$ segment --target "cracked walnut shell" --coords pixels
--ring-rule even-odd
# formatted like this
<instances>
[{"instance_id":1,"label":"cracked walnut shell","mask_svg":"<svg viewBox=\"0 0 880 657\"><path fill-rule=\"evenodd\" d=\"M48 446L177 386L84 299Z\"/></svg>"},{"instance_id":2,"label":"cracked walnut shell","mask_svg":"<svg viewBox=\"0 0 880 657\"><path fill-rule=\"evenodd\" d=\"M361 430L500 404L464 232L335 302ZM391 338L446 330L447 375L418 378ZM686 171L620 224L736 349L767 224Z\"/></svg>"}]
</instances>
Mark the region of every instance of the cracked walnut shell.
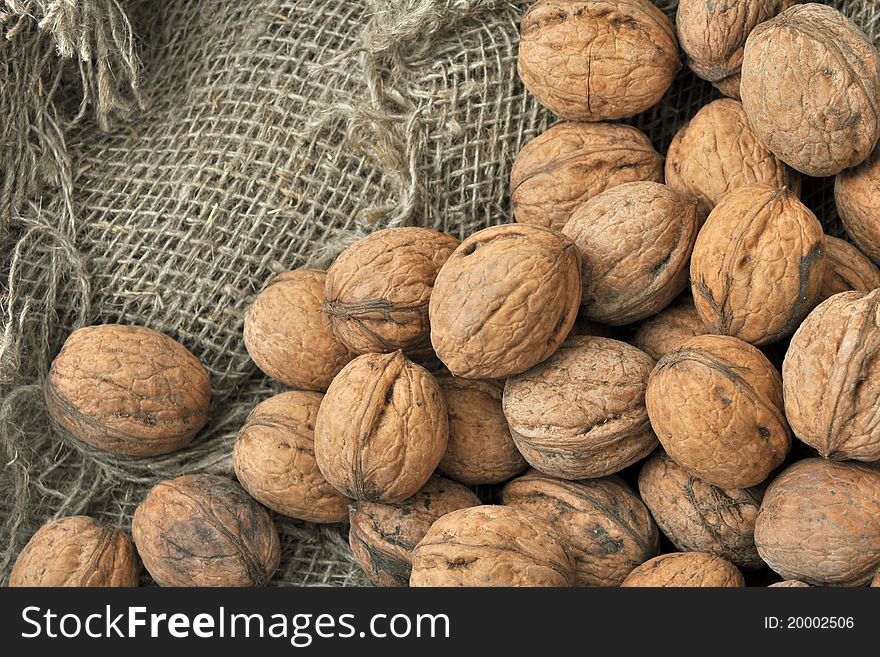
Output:
<instances>
[{"instance_id":1,"label":"cracked walnut shell","mask_svg":"<svg viewBox=\"0 0 880 657\"><path fill-rule=\"evenodd\" d=\"M19 555L12 569L9 579L9 587L134 587L138 585L138 566L134 548L130 539L124 532L87 516L73 516L54 520L44 525L33 535Z\"/></svg>"},{"instance_id":2,"label":"cracked walnut shell","mask_svg":"<svg viewBox=\"0 0 880 657\"><path fill-rule=\"evenodd\" d=\"M826 271L821 289L820 298L824 300L838 293L847 291L870 292L880 287L880 270L863 254L853 245L841 239L825 235Z\"/></svg>"},{"instance_id":3,"label":"cracked walnut shell","mask_svg":"<svg viewBox=\"0 0 880 657\"><path fill-rule=\"evenodd\" d=\"M875 262L880 262L880 149L876 149L869 158L858 166L840 173L835 177L834 192L836 207L842 223L850 237L860 250Z\"/></svg>"},{"instance_id":4,"label":"cracked walnut shell","mask_svg":"<svg viewBox=\"0 0 880 657\"><path fill-rule=\"evenodd\" d=\"M207 421L211 390L208 374L195 356L172 338L145 327L122 325L99 325L79 329L70 334L51 366L43 387L47 408L53 419L87 445L128 456L139 457L167 454L186 446Z\"/></svg>"},{"instance_id":5,"label":"cracked walnut shell","mask_svg":"<svg viewBox=\"0 0 880 657\"><path fill-rule=\"evenodd\" d=\"M522 20L518 62L518 74L526 87L545 106L559 116L568 119L592 121L630 117L647 109L660 101L681 66L674 30L668 18L647 0L543 0L531 6Z\"/></svg>"},{"instance_id":6,"label":"cracked walnut shell","mask_svg":"<svg viewBox=\"0 0 880 657\"><path fill-rule=\"evenodd\" d=\"M622 587L745 587L745 582L741 573L733 564L718 556L702 552L684 552L660 555L635 568L622 583Z\"/></svg>"}]
</instances>

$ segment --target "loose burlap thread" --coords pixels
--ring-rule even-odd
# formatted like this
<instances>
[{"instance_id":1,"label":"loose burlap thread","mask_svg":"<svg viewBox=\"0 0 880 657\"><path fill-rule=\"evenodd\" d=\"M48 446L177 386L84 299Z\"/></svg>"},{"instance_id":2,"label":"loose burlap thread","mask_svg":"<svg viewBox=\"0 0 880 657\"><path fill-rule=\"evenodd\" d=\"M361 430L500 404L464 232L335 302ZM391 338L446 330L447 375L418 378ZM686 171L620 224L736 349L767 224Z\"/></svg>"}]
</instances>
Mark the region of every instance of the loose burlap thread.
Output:
<instances>
[{"instance_id":1,"label":"loose burlap thread","mask_svg":"<svg viewBox=\"0 0 880 657\"><path fill-rule=\"evenodd\" d=\"M3 332L0 336L0 459L0 578L5 583L16 555L37 528L53 517L86 513L128 529L132 511L155 481L191 472L231 473L231 445L247 413L261 400L282 389L259 373L246 354L241 335L244 310L272 274L303 265L325 267L343 247L377 228L421 224L463 237L487 225L511 221L507 183L512 162L522 145L556 120L523 89L516 74L518 23L529 2L496 0L166 0L160 10L148 0L7 0L0 11L1 57L8 75L0 91L0 111L9 118L0 136L0 192ZM133 461L85 447L52 425L42 400L40 382L68 333L79 326L108 322L144 324L178 339L201 359L211 375L214 392L210 424L190 447L174 455ZM348 551L345 525L317 526L275 516L282 538L282 562L274 583L352 585L366 582ZM677 128L719 93L684 69L660 104L632 120L663 153ZM804 197L832 233L841 234L827 180L806 183ZM880 8L871 0L831 1L876 40L880 39ZM676 0L654 0L673 18Z\"/></svg>"}]
</instances>

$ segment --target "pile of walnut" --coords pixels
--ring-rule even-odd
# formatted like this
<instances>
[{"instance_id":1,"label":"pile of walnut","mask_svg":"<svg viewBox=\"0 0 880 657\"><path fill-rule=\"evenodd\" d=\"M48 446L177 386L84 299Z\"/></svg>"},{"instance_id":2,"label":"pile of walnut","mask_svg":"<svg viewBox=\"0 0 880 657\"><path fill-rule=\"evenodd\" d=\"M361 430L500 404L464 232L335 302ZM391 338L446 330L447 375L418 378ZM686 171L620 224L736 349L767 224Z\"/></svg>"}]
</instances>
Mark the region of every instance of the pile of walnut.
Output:
<instances>
[{"instance_id":1,"label":"pile of walnut","mask_svg":"<svg viewBox=\"0 0 880 657\"><path fill-rule=\"evenodd\" d=\"M563 120L526 145L512 164L511 197L516 221L483 230L463 240L422 227L382 229L346 249L326 272L302 269L278 275L258 294L245 319L244 344L263 373L292 388L254 407L234 446L234 479L200 473L157 483L134 513L132 536L83 516L58 520L42 528L20 554L11 584L130 585L137 581L137 553L154 581L164 585L263 585L278 567L280 545L270 512L314 523L349 522L352 554L379 585L454 586L742 586L747 582L783 586L880 584L880 272L871 261L880 262L880 59L868 39L834 8L785 0L680 0L677 27L646 0L542 0L522 21L519 74L527 89ZM143 327L99 326L73 332L44 383L47 406L55 420L90 446L145 459L182 448L207 421L211 384L197 360L179 343ZM640 130L611 121L633 116L660 101L680 67L679 43L692 70L730 97L707 104L677 134L664 160ZM836 176L836 204L854 245L825 235L818 219L799 199L801 176Z\"/></svg>"}]
</instances>

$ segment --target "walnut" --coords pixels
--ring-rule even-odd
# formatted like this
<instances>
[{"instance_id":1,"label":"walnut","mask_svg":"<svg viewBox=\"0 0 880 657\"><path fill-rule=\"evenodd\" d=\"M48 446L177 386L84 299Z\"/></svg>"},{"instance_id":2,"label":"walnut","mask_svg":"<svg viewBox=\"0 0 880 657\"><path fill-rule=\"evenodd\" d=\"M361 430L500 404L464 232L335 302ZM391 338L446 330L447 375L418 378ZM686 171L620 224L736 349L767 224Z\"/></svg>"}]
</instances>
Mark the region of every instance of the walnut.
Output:
<instances>
[{"instance_id":1,"label":"walnut","mask_svg":"<svg viewBox=\"0 0 880 657\"><path fill-rule=\"evenodd\" d=\"M365 354L352 360L332 382L318 410L314 433L315 458L322 474L334 487L350 498L378 502L401 502L417 492L427 481L440 461L446 448L448 435L447 411L439 387L431 374L405 357L401 350L390 354Z\"/></svg>"},{"instance_id":2,"label":"walnut","mask_svg":"<svg viewBox=\"0 0 880 657\"><path fill-rule=\"evenodd\" d=\"M545 521L519 509L503 506L477 506L448 513L435 522L413 551L410 586L449 587L487 586L546 587L572 586L574 582L573 566L569 553L563 546L558 535Z\"/></svg>"},{"instance_id":3,"label":"walnut","mask_svg":"<svg viewBox=\"0 0 880 657\"><path fill-rule=\"evenodd\" d=\"M731 563L720 557L705 552L684 552L660 555L644 563L633 570L621 585L625 587L744 587L745 583L741 572Z\"/></svg>"},{"instance_id":4,"label":"walnut","mask_svg":"<svg viewBox=\"0 0 880 657\"><path fill-rule=\"evenodd\" d=\"M491 484L503 482L520 473L528 466L526 462L515 446L502 407L503 384L493 381L470 380L449 376L443 376L436 379L445 400L449 418L449 438L446 451L438 467L440 472L455 480L468 485Z\"/></svg>"},{"instance_id":5,"label":"walnut","mask_svg":"<svg viewBox=\"0 0 880 657\"><path fill-rule=\"evenodd\" d=\"M326 273L310 269L298 269L280 274L272 278L264 290L259 293L245 315L244 324L244 342L250 356L261 370L269 377L297 389L324 391L337 373L354 356L334 334L330 320L323 308Z\"/></svg>"},{"instance_id":6,"label":"walnut","mask_svg":"<svg viewBox=\"0 0 880 657\"><path fill-rule=\"evenodd\" d=\"M618 586L633 568L657 554L659 541L658 531L649 511L628 485L621 478L613 477L575 482L557 479L532 471L507 484L502 493L503 503L524 510L548 522L557 532L569 549L573 560L576 585L581 586Z\"/></svg>"},{"instance_id":7,"label":"walnut","mask_svg":"<svg viewBox=\"0 0 880 657\"><path fill-rule=\"evenodd\" d=\"M46 405L51 416L78 439L89 445L128 456L143 457L170 453L187 445L207 421L211 390L208 374L195 356L173 339L146 327L121 325L100 325L75 330L68 338L52 364L43 387Z\"/></svg>"},{"instance_id":8,"label":"walnut","mask_svg":"<svg viewBox=\"0 0 880 657\"><path fill-rule=\"evenodd\" d=\"M236 440L233 453L233 463L236 476L245 490L260 503L283 515L316 523L344 522L348 517L349 500L326 481L318 468L314 453L314 428L319 407L323 397L319 392L291 391L279 394L260 403L250 413Z\"/></svg>"},{"instance_id":9,"label":"walnut","mask_svg":"<svg viewBox=\"0 0 880 657\"><path fill-rule=\"evenodd\" d=\"M756 345L768 344L791 334L818 301L825 272L824 235L822 227L815 215L788 190L756 185L741 188L729 194L713 210L697 238L691 261L691 283L697 312L712 332L736 337Z\"/></svg>"},{"instance_id":10,"label":"walnut","mask_svg":"<svg viewBox=\"0 0 880 657\"><path fill-rule=\"evenodd\" d=\"M444 515L456 510L480 505L481 501L474 493L464 486L439 476L433 476L420 491L403 502L396 504L386 504L359 501L351 504L349 541L353 555L376 586L408 586L412 567L412 551L434 522Z\"/></svg>"},{"instance_id":11,"label":"walnut","mask_svg":"<svg viewBox=\"0 0 880 657\"><path fill-rule=\"evenodd\" d=\"M522 372L550 356L563 341L574 324L580 303L581 289L578 257L572 242L562 234L546 228L525 224L506 224L481 230L465 240L449 259L438 275L430 302L431 338L436 353L453 375L469 378L501 378Z\"/></svg>"},{"instance_id":12,"label":"walnut","mask_svg":"<svg viewBox=\"0 0 880 657\"><path fill-rule=\"evenodd\" d=\"M877 573L869 586L873 587L880 587L880 571L879 569Z\"/></svg>"},{"instance_id":13,"label":"walnut","mask_svg":"<svg viewBox=\"0 0 880 657\"><path fill-rule=\"evenodd\" d=\"M786 579L797 579L812 585L855 586L868 584L880 564L880 472L860 465L811 458L797 462L776 478L767 489L756 524L755 538L760 555L772 569Z\"/></svg>"},{"instance_id":14,"label":"walnut","mask_svg":"<svg viewBox=\"0 0 880 657\"><path fill-rule=\"evenodd\" d=\"M795 588L801 588L805 587L809 589L810 585L798 580L786 580L779 582L775 583L768 586L770 588L784 588L788 587Z\"/></svg>"},{"instance_id":15,"label":"walnut","mask_svg":"<svg viewBox=\"0 0 880 657\"><path fill-rule=\"evenodd\" d=\"M866 293L880 287L880 270L864 255L853 245L841 239L826 234L825 239L826 270L819 298L823 300L841 292L850 291L857 291Z\"/></svg>"},{"instance_id":16,"label":"walnut","mask_svg":"<svg viewBox=\"0 0 880 657\"><path fill-rule=\"evenodd\" d=\"M132 542L124 532L87 516L73 516L54 520L41 527L30 539L16 560L9 578L9 587L134 587L138 585L138 564Z\"/></svg>"},{"instance_id":17,"label":"walnut","mask_svg":"<svg viewBox=\"0 0 880 657\"><path fill-rule=\"evenodd\" d=\"M699 335L708 334L708 329L697 313L691 295L686 295L654 316L646 319L639 323L630 341L633 345L657 360L686 340Z\"/></svg>"},{"instance_id":18,"label":"walnut","mask_svg":"<svg viewBox=\"0 0 880 657\"><path fill-rule=\"evenodd\" d=\"M640 494L660 528L678 550L707 552L721 557L744 569L756 569L764 566L754 543L754 527L763 494L758 488L738 489L725 489L714 486L695 477L678 465L662 450L658 450L643 466L638 481Z\"/></svg>"},{"instance_id":19,"label":"walnut","mask_svg":"<svg viewBox=\"0 0 880 657\"><path fill-rule=\"evenodd\" d=\"M720 99L706 105L675 134L668 151L665 168L666 185L677 191L696 198L704 212L709 212L730 192L746 185L763 184L776 188L787 187L798 195L800 188L800 177L761 144L741 104L733 99Z\"/></svg>"},{"instance_id":20,"label":"walnut","mask_svg":"<svg viewBox=\"0 0 880 657\"><path fill-rule=\"evenodd\" d=\"M401 349L414 356L430 355L428 306L437 273L459 243L457 239L447 234L421 227L399 227L381 230L355 243L340 254L328 270L325 286L325 307L338 338L355 353L390 352Z\"/></svg>"},{"instance_id":21,"label":"walnut","mask_svg":"<svg viewBox=\"0 0 880 657\"><path fill-rule=\"evenodd\" d=\"M514 161L510 183L513 211L517 221L561 230L579 205L605 190L626 182L645 180L663 182L663 157L655 151L649 139L641 131L629 125L606 123L572 123L557 124L525 145Z\"/></svg>"},{"instance_id":22,"label":"walnut","mask_svg":"<svg viewBox=\"0 0 880 657\"><path fill-rule=\"evenodd\" d=\"M795 435L826 457L835 460L880 461L880 418L877 413L880 396L880 289L869 293L847 292L836 295L819 305L805 320L792 339L783 363L783 384L786 415Z\"/></svg>"},{"instance_id":23,"label":"walnut","mask_svg":"<svg viewBox=\"0 0 880 657\"><path fill-rule=\"evenodd\" d=\"M836 176L834 186L834 194L837 210L842 223L850 237L860 250L875 262L880 262L880 149L876 149L865 162L854 168L843 171Z\"/></svg>"},{"instance_id":24,"label":"walnut","mask_svg":"<svg viewBox=\"0 0 880 657\"><path fill-rule=\"evenodd\" d=\"M544 105L559 116L568 119L593 121L629 117L648 109L661 99L680 68L680 62L674 30L668 18L647 0L543 0L530 7L522 21L518 63L519 76L526 87Z\"/></svg>"},{"instance_id":25,"label":"walnut","mask_svg":"<svg viewBox=\"0 0 880 657\"><path fill-rule=\"evenodd\" d=\"M814 3L794 6L756 27L747 39L742 66L741 96L744 107L761 141L779 158L797 170L812 176L830 176L864 161L874 148L880 131L878 99L880 92L880 60L873 45L855 24L834 8Z\"/></svg>"},{"instance_id":26,"label":"walnut","mask_svg":"<svg viewBox=\"0 0 880 657\"><path fill-rule=\"evenodd\" d=\"M595 478L615 473L648 455L658 444L650 425L644 399L646 383L655 362L648 355L625 343L610 339L590 336L571 336L551 358L521 375L509 378L505 386L503 406L515 443L527 461L540 472L565 479Z\"/></svg>"},{"instance_id":27,"label":"walnut","mask_svg":"<svg viewBox=\"0 0 880 657\"><path fill-rule=\"evenodd\" d=\"M658 312L688 286L688 263L703 217L694 201L659 183L651 182L634 182L620 185L597 195L578 209L563 230L573 241L580 256L582 285L582 314L588 319L612 325L623 325L645 318Z\"/></svg>"},{"instance_id":28,"label":"walnut","mask_svg":"<svg viewBox=\"0 0 880 657\"><path fill-rule=\"evenodd\" d=\"M156 484L134 512L132 527L134 541L145 567L155 581L162 586L218 586L222 587L261 586L268 582L279 565L280 555L280 539L269 513L256 502L233 480L216 475L198 474L182 476Z\"/></svg>"},{"instance_id":29,"label":"walnut","mask_svg":"<svg viewBox=\"0 0 880 657\"><path fill-rule=\"evenodd\" d=\"M647 408L654 431L670 457L692 474L720 488L747 488L761 483L784 459L790 449L790 435L783 412L781 376L758 349L738 339L726 336L704 335L687 340L661 359L648 380L646 398Z\"/></svg>"},{"instance_id":30,"label":"walnut","mask_svg":"<svg viewBox=\"0 0 880 657\"><path fill-rule=\"evenodd\" d=\"M795 3L798 0L728 0L720 4L714 0L679 0L676 18L676 30L682 49L687 54L687 63L697 76L709 81L726 95L739 99L740 71L746 39L755 27Z\"/></svg>"}]
</instances>

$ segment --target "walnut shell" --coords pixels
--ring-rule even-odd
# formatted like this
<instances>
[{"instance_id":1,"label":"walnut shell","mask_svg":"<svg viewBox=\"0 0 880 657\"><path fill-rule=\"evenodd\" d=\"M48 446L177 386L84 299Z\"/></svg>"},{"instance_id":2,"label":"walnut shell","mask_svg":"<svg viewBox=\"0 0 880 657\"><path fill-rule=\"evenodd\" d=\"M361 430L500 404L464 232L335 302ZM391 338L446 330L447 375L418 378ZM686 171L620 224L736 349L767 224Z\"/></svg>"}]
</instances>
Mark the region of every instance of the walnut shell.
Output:
<instances>
[{"instance_id":1,"label":"walnut shell","mask_svg":"<svg viewBox=\"0 0 880 657\"><path fill-rule=\"evenodd\" d=\"M647 460L640 473L638 483L640 494L660 528L679 551L707 552L721 557L744 569L756 569L764 566L754 542L754 528L763 493L757 488L739 489L723 489L707 483L690 474L659 449Z\"/></svg>"},{"instance_id":2,"label":"walnut shell","mask_svg":"<svg viewBox=\"0 0 880 657\"><path fill-rule=\"evenodd\" d=\"M317 523L344 522L348 517L349 500L328 483L318 468L314 453L314 428L319 407L323 398L320 393L305 391L289 391L272 397L260 403L251 411L235 442L233 453L233 464L237 479L252 497L270 509L286 516Z\"/></svg>"},{"instance_id":3,"label":"walnut shell","mask_svg":"<svg viewBox=\"0 0 880 657\"><path fill-rule=\"evenodd\" d=\"M742 66L741 94L743 105L761 141L779 158L797 170L812 176L828 176L858 164L867 158L877 142L880 131L878 100L880 92L880 60L874 47L858 27L833 7L813 3L794 6L756 27L747 38Z\"/></svg>"},{"instance_id":4,"label":"walnut shell","mask_svg":"<svg viewBox=\"0 0 880 657\"><path fill-rule=\"evenodd\" d=\"M644 180L663 182L663 157L655 151L646 135L634 127L621 124L564 122L554 126L525 145L515 159L511 173L511 201L517 222L540 225L558 230L563 228L579 205L605 190L627 182Z\"/></svg>"},{"instance_id":5,"label":"walnut shell","mask_svg":"<svg viewBox=\"0 0 880 657\"><path fill-rule=\"evenodd\" d=\"M450 235L421 227L397 227L378 231L348 247L335 260L328 271L325 286L325 308L338 338L355 353L390 352L401 349L414 356L428 355L430 351L428 304L438 271L460 242Z\"/></svg>"},{"instance_id":6,"label":"walnut shell","mask_svg":"<svg viewBox=\"0 0 880 657\"><path fill-rule=\"evenodd\" d=\"M835 177L834 192L836 207L842 223L850 237L860 250L875 262L880 263L880 149L876 149L867 160L858 166L841 172Z\"/></svg>"},{"instance_id":7,"label":"walnut shell","mask_svg":"<svg viewBox=\"0 0 880 657\"><path fill-rule=\"evenodd\" d=\"M646 353L657 361L684 341L696 336L707 334L709 330L697 313L692 298L688 295L679 301L669 306L656 315L648 318L639 323L630 341L634 346Z\"/></svg>"},{"instance_id":8,"label":"walnut shell","mask_svg":"<svg viewBox=\"0 0 880 657\"><path fill-rule=\"evenodd\" d=\"M873 587L880 587L880 571L879 569L877 573L869 586Z\"/></svg>"},{"instance_id":9,"label":"walnut shell","mask_svg":"<svg viewBox=\"0 0 880 657\"><path fill-rule=\"evenodd\" d=\"M795 435L826 457L835 460L880 461L880 418L876 412L880 400L880 289L866 295L859 292L847 292L836 295L819 305L805 320L792 339L783 364L783 383L786 416Z\"/></svg>"},{"instance_id":10,"label":"walnut shell","mask_svg":"<svg viewBox=\"0 0 880 657\"><path fill-rule=\"evenodd\" d=\"M760 555L772 569L786 579L797 579L813 585L856 586L869 583L880 564L880 472L853 463L840 463L815 458L798 461L777 477L767 489L756 524L755 538Z\"/></svg>"},{"instance_id":11,"label":"walnut shell","mask_svg":"<svg viewBox=\"0 0 880 657\"><path fill-rule=\"evenodd\" d=\"M437 379L446 404L449 420L449 439L445 453L438 467L440 472L455 480L468 485L491 484L503 482L525 470L527 463L515 446L502 407L503 384L493 381L471 380L448 376L442 376Z\"/></svg>"},{"instance_id":12,"label":"walnut shell","mask_svg":"<svg viewBox=\"0 0 880 657\"><path fill-rule=\"evenodd\" d=\"M728 0L720 4L714 0L679 0L676 18L676 29L679 42L687 57L687 64L698 77L709 81L726 95L739 99L739 86L744 47L748 36L756 26L794 4L798 0Z\"/></svg>"},{"instance_id":13,"label":"walnut shell","mask_svg":"<svg viewBox=\"0 0 880 657\"><path fill-rule=\"evenodd\" d=\"M134 587L138 585L138 566L134 548L127 534L113 527L86 516L73 516L54 520L44 525L32 536L19 555L12 569L9 579L9 587Z\"/></svg>"},{"instance_id":14,"label":"walnut shell","mask_svg":"<svg viewBox=\"0 0 880 657\"><path fill-rule=\"evenodd\" d=\"M386 504L359 501L351 504L349 541L353 555L376 586L408 586L412 567L412 551L434 522L444 515L456 510L480 505L481 501L474 493L464 486L439 476L433 476L418 493L399 504Z\"/></svg>"},{"instance_id":15,"label":"walnut shell","mask_svg":"<svg viewBox=\"0 0 880 657\"><path fill-rule=\"evenodd\" d=\"M745 587L745 582L741 573L733 564L718 556L701 552L684 552L660 555L635 568L624 581L621 586L626 587Z\"/></svg>"},{"instance_id":16,"label":"walnut shell","mask_svg":"<svg viewBox=\"0 0 880 657\"><path fill-rule=\"evenodd\" d=\"M87 445L129 456L143 457L170 453L187 445L207 421L211 390L208 374L195 356L172 338L142 326L98 325L79 329L70 334L51 366L43 387L46 405L51 417Z\"/></svg>"},{"instance_id":17,"label":"walnut shell","mask_svg":"<svg viewBox=\"0 0 880 657\"><path fill-rule=\"evenodd\" d=\"M430 302L431 338L437 355L453 375L469 378L501 378L522 372L550 356L565 339L576 319L581 296L580 265L574 245L566 236L546 228L525 224L506 224L481 230L464 241L448 260L438 275Z\"/></svg>"},{"instance_id":18,"label":"walnut shell","mask_svg":"<svg viewBox=\"0 0 880 657\"><path fill-rule=\"evenodd\" d=\"M789 587L794 588L801 588L805 587L809 589L810 585L798 580L786 580L769 585L768 588L785 588Z\"/></svg>"},{"instance_id":19,"label":"walnut shell","mask_svg":"<svg viewBox=\"0 0 880 657\"><path fill-rule=\"evenodd\" d=\"M697 312L712 332L736 337L755 345L769 344L791 334L818 301L825 272L824 233L815 215L788 190L755 185L741 188L727 195L710 214L696 241L691 262L691 284Z\"/></svg>"},{"instance_id":20,"label":"walnut shell","mask_svg":"<svg viewBox=\"0 0 880 657\"><path fill-rule=\"evenodd\" d=\"M546 521L552 526L569 549L574 565L575 583L580 586L618 586L633 568L657 554L659 542L659 533L649 511L628 485L620 478L614 477L576 482L561 480L532 471L507 484L502 493L503 504L525 510Z\"/></svg>"},{"instance_id":21,"label":"walnut shell","mask_svg":"<svg viewBox=\"0 0 880 657\"><path fill-rule=\"evenodd\" d=\"M826 269L820 295L820 299L824 300L838 293L848 291L856 291L866 293L880 287L880 270L864 255L853 245L841 239L826 234L825 239Z\"/></svg>"},{"instance_id":22,"label":"walnut shell","mask_svg":"<svg viewBox=\"0 0 880 657\"><path fill-rule=\"evenodd\" d=\"M355 499L378 502L401 502L417 492L426 483L443 456L448 438L447 412L439 386L428 371L407 359L401 350L390 354L366 354L352 360L332 382L322 402L316 419L314 447L317 464L325 478L344 495Z\"/></svg>"},{"instance_id":23,"label":"walnut shell","mask_svg":"<svg viewBox=\"0 0 880 657\"><path fill-rule=\"evenodd\" d=\"M205 586L238 587L262 586L268 582L279 565L280 555L280 539L269 513L256 502L233 480L216 475L198 474L182 476L156 484L134 512L132 527L134 540L145 567L155 581L162 586Z\"/></svg>"},{"instance_id":24,"label":"walnut shell","mask_svg":"<svg viewBox=\"0 0 880 657\"><path fill-rule=\"evenodd\" d=\"M449 587L467 587L476 586L557 587L574 585L574 576L571 558L555 531L544 521L522 510L504 506L477 506L447 513L434 523L412 552L413 565L410 586Z\"/></svg>"},{"instance_id":25,"label":"walnut shell","mask_svg":"<svg viewBox=\"0 0 880 657\"><path fill-rule=\"evenodd\" d=\"M648 355L625 343L610 339L590 336L571 336L551 358L521 375L509 378L505 386L503 406L515 443L527 461L541 473L566 479L596 478L615 473L648 455L657 446L657 440L651 429L644 401L646 382L655 362Z\"/></svg>"},{"instance_id":26,"label":"walnut shell","mask_svg":"<svg viewBox=\"0 0 880 657\"><path fill-rule=\"evenodd\" d=\"M790 449L790 436L783 412L781 377L764 355L757 349L735 338L705 334L688 340L659 360L648 381L646 399L647 409L654 431L670 457L692 474L720 488L747 488L761 483L784 459Z\"/></svg>"},{"instance_id":27,"label":"walnut shell","mask_svg":"<svg viewBox=\"0 0 880 657\"><path fill-rule=\"evenodd\" d=\"M247 311L244 321L244 342L250 356L260 369L269 377L296 389L324 391L337 373L354 356L335 335L329 318L323 308L326 273L310 269L298 269L279 274L271 279L267 285L256 297Z\"/></svg>"},{"instance_id":28,"label":"walnut shell","mask_svg":"<svg viewBox=\"0 0 880 657\"><path fill-rule=\"evenodd\" d=\"M666 184L673 190L696 198L704 212L708 213L730 192L748 185L763 184L776 188L787 187L797 194L800 189L800 177L761 144L741 104L733 99L719 99L708 104L698 111L691 120L679 129L669 147L665 167Z\"/></svg>"},{"instance_id":29,"label":"walnut shell","mask_svg":"<svg viewBox=\"0 0 880 657\"><path fill-rule=\"evenodd\" d=\"M531 6L522 20L519 46L518 71L523 84L545 106L559 116L568 119L592 121L630 117L655 105L665 93L680 68L680 62L674 30L668 18L647 0L543 0Z\"/></svg>"},{"instance_id":30,"label":"walnut shell","mask_svg":"<svg viewBox=\"0 0 880 657\"><path fill-rule=\"evenodd\" d=\"M627 324L655 314L667 305L688 286L689 258L703 218L695 201L655 182L634 182L620 185L599 194L578 209L563 230L573 241L580 256L582 287L582 314L588 319L612 325Z\"/></svg>"}]
</instances>

